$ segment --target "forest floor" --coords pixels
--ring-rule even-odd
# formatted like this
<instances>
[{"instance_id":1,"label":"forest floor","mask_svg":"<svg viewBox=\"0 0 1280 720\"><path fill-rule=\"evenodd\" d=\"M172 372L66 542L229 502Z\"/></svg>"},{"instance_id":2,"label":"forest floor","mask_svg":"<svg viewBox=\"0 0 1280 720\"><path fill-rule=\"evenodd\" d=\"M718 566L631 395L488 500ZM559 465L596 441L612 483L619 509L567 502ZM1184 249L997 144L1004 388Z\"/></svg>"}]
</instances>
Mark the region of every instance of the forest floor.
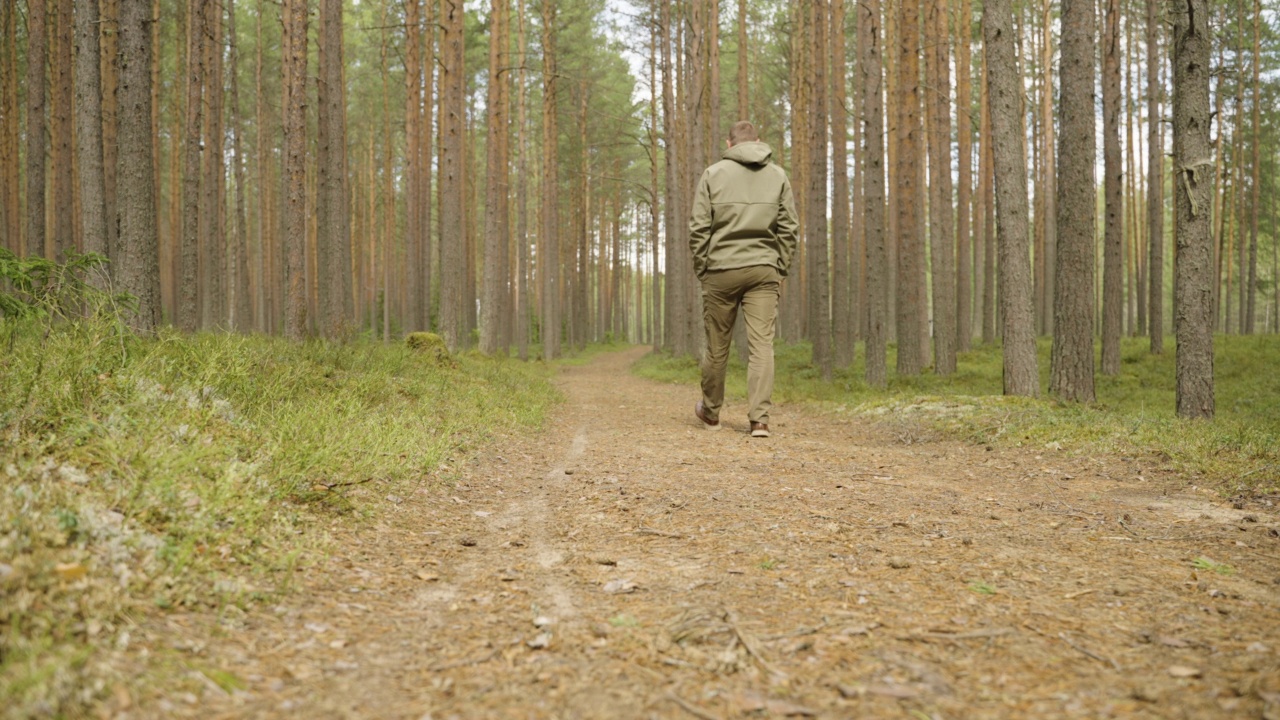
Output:
<instances>
[{"instance_id":1,"label":"forest floor","mask_svg":"<svg viewBox=\"0 0 1280 720\"><path fill-rule=\"evenodd\" d=\"M202 680L191 693L108 699L104 714L120 717L280 718L719 718L754 717L983 718L1280 718L1280 517L1274 507L1233 507L1171 475L1121 457L1088 457L1058 450L987 448L802 405L775 406L769 439L748 438L743 402L729 402L722 432L705 432L691 415L697 389L639 379L627 369L645 350L634 348L563 369L557 382L568 398L543 432L509 438L403 496L365 497L374 507L366 523L333 519L334 554L300 572L292 593L246 614L167 613L138 627L134 647L179 647Z\"/></svg>"}]
</instances>

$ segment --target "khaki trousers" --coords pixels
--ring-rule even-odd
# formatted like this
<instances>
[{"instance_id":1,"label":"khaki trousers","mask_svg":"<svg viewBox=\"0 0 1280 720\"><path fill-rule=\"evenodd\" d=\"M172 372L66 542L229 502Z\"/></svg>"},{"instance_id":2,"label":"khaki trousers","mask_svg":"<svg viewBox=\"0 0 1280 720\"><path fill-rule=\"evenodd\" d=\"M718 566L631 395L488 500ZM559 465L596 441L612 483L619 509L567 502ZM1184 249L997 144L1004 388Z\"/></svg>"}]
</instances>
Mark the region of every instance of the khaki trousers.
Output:
<instances>
[{"instance_id":1,"label":"khaki trousers","mask_svg":"<svg viewBox=\"0 0 1280 720\"><path fill-rule=\"evenodd\" d=\"M702 405L709 419L716 420L723 404L727 363L732 333L739 307L743 310L747 333L749 353L748 370L748 417L751 422L768 423L774 377L774 360L773 343L781 280L779 272L772 266L760 265L748 267L706 272L701 282L706 349L701 366Z\"/></svg>"}]
</instances>

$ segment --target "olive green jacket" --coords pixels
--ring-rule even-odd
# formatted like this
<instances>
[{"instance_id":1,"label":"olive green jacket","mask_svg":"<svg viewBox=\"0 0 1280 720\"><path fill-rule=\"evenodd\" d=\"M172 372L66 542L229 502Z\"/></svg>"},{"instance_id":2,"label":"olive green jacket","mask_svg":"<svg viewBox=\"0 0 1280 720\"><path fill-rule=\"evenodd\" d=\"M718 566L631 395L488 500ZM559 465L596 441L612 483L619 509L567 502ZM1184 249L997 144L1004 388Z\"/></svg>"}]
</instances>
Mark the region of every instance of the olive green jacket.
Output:
<instances>
[{"instance_id":1,"label":"olive green jacket","mask_svg":"<svg viewBox=\"0 0 1280 720\"><path fill-rule=\"evenodd\" d=\"M774 266L784 278L788 273L796 247L798 223L791 186L784 170L770 161L772 152L767 144L754 140L729 147L721 160L705 170L698 184L691 215L689 240L696 274L701 279L707 271L732 269L761 265Z\"/></svg>"}]
</instances>

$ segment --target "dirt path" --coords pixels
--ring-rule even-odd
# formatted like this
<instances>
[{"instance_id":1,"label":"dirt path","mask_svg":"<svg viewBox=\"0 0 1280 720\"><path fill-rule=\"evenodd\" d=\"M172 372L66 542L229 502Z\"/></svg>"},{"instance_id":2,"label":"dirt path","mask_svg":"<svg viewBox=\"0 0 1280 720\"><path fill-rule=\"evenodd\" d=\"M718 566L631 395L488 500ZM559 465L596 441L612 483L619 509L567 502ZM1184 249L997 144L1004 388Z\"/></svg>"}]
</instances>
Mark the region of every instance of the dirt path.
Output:
<instances>
[{"instance_id":1,"label":"dirt path","mask_svg":"<svg viewBox=\"0 0 1280 720\"><path fill-rule=\"evenodd\" d=\"M171 617L176 628L210 623L211 638L194 652L201 666L231 672L247 685L229 697L210 681L200 697L152 698L132 714L213 718L712 718L797 716L895 718L1280 718L1280 520L1271 509L1242 511L1194 497L1165 496L1133 461L1073 457L1055 450L989 451L981 446L908 437L862 421L791 406L775 409L773 439L750 440L741 402L726 409L727 430L707 433L692 421L693 389L655 384L627 374L639 350L608 355L561 375L568 402L545 433L516 440L465 465L459 484L381 501L368 530L300 579L301 587L279 607L246 617ZM1196 568L1199 557L1221 565Z\"/></svg>"}]
</instances>

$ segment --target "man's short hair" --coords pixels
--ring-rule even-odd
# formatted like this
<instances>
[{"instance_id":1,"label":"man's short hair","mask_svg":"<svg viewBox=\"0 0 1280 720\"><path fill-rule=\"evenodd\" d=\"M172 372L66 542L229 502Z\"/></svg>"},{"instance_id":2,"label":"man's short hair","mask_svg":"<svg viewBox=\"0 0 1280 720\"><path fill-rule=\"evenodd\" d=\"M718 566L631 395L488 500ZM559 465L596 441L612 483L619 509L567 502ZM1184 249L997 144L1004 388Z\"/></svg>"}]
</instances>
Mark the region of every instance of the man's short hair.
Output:
<instances>
[{"instance_id":1,"label":"man's short hair","mask_svg":"<svg viewBox=\"0 0 1280 720\"><path fill-rule=\"evenodd\" d=\"M741 120L734 123L731 127L729 134L729 140L732 145L736 145L743 142L759 141L759 137L755 127L750 121Z\"/></svg>"}]
</instances>

